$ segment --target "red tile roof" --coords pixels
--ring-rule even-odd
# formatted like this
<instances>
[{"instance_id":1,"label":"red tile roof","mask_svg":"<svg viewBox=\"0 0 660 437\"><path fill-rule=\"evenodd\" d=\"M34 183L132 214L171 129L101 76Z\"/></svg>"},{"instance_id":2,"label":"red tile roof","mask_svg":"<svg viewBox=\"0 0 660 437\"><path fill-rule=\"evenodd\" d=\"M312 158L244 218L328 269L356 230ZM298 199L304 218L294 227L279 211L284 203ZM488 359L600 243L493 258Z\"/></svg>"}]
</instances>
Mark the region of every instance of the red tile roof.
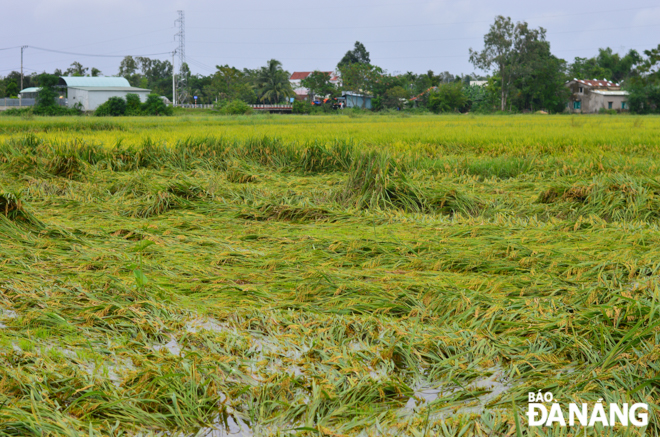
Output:
<instances>
[{"instance_id":1,"label":"red tile roof","mask_svg":"<svg viewBox=\"0 0 660 437\"><path fill-rule=\"evenodd\" d=\"M306 78L313 72L309 71L307 72L293 72L291 75L290 80L301 80ZM337 77L333 76L333 72L328 71L326 72L322 72L331 76L331 80L336 79L336 78Z\"/></svg>"}]
</instances>

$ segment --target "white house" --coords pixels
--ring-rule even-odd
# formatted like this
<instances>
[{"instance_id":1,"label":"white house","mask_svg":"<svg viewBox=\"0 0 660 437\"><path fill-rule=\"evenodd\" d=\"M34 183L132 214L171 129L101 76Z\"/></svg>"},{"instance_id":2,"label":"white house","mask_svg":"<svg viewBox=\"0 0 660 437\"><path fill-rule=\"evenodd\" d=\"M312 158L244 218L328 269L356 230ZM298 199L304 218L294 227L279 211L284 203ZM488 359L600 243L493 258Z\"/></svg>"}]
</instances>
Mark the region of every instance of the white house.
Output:
<instances>
[{"instance_id":1,"label":"white house","mask_svg":"<svg viewBox=\"0 0 660 437\"><path fill-rule=\"evenodd\" d=\"M300 100L304 100L309 98L309 89L303 87L301 83L303 79L307 78L308 76L312 74L312 71L308 71L306 72L295 72L291 75L289 80L291 85L293 89L296 94L296 98ZM330 74L330 83L336 86L339 84L340 80L339 76L334 73L335 72L326 71L322 73Z\"/></svg>"},{"instance_id":2,"label":"white house","mask_svg":"<svg viewBox=\"0 0 660 437\"><path fill-rule=\"evenodd\" d=\"M120 97L125 98L127 94L137 94L141 102L145 102L151 91L152 90L132 87L126 78L118 77L65 77L60 77L59 86L66 87L68 100L67 105L71 108L80 103L84 111L92 111L105 102L111 97Z\"/></svg>"}]
</instances>

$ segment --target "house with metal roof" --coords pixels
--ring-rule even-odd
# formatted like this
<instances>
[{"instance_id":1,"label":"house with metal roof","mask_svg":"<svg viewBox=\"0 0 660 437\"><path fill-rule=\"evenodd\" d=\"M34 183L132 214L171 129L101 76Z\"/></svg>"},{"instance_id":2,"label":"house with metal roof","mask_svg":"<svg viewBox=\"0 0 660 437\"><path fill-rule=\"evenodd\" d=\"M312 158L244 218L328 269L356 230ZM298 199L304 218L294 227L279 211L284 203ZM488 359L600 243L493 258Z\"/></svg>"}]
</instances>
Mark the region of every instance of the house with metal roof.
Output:
<instances>
[{"instance_id":1,"label":"house with metal roof","mask_svg":"<svg viewBox=\"0 0 660 437\"><path fill-rule=\"evenodd\" d=\"M349 108L353 108L372 109L372 100L373 96L362 93L355 92L351 91L344 91L338 99L339 103L344 103L344 107Z\"/></svg>"},{"instance_id":2,"label":"house with metal roof","mask_svg":"<svg viewBox=\"0 0 660 437\"><path fill-rule=\"evenodd\" d=\"M151 90L134 87L131 86L127 79L120 77L70 77L64 76L59 78L59 86L66 89L68 100L67 105L71 108L80 104L85 111L92 111L105 102L111 97L119 97L126 98L126 94L135 94L139 96L141 102L145 102Z\"/></svg>"},{"instance_id":3,"label":"house with metal roof","mask_svg":"<svg viewBox=\"0 0 660 437\"><path fill-rule=\"evenodd\" d=\"M41 88L37 87L29 87L24 89L19 92L19 97L22 99L36 99L37 95L37 94Z\"/></svg>"},{"instance_id":4,"label":"house with metal roof","mask_svg":"<svg viewBox=\"0 0 660 437\"><path fill-rule=\"evenodd\" d=\"M568 111L575 113L597 113L602 109L607 110L628 111L627 97L629 93L621 89L620 84L609 81L605 79L601 80L596 79L588 80L583 80L574 79L565 84L571 91L571 97L568 106Z\"/></svg>"}]
</instances>

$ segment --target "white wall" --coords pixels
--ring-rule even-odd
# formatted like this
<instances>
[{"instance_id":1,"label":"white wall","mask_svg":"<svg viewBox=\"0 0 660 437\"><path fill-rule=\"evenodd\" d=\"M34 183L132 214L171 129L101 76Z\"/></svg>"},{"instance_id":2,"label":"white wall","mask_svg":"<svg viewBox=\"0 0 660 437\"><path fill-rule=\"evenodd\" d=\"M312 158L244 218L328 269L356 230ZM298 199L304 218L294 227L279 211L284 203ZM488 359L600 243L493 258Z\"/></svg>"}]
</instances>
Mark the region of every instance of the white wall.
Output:
<instances>
[{"instance_id":1,"label":"white wall","mask_svg":"<svg viewBox=\"0 0 660 437\"><path fill-rule=\"evenodd\" d=\"M67 107L74 107L77 103L81 103L83 106L83 108L87 108L88 106L87 92L83 90L72 88L68 88Z\"/></svg>"},{"instance_id":2,"label":"white wall","mask_svg":"<svg viewBox=\"0 0 660 437\"><path fill-rule=\"evenodd\" d=\"M113 91L105 90L101 91L91 90L84 90L73 88L69 88L68 106L72 107L78 102L82 103L84 111L92 111L96 109L111 97L121 97L125 99L126 95L130 93L137 94L140 98L140 102L145 102L150 91L134 91L130 92L124 91Z\"/></svg>"}]
</instances>

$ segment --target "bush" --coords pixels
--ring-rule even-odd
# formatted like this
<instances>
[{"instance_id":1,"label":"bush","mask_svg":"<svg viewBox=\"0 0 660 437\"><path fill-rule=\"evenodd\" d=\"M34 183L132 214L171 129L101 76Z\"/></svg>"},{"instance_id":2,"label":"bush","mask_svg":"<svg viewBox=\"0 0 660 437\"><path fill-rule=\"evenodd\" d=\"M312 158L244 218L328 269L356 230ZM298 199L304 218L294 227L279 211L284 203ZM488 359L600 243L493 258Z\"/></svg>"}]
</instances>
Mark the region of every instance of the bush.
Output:
<instances>
[{"instance_id":1,"label":"bush","mask_svg":"<svg viewBox=\"0 0 660 437\"><path fill-rule=\"evenodd\" d=\"M163 101L161 97L156 94L150 94L145 103L141 103L138 95L134 94L127 94L125 99L121 97L112 97L97 108L94 114L97 116L120 116L125 115L129 116L150 115L173 115L173 108L166 105Z\"/></svg>"},{"instance_id":2,"label":"bush","mask_svg":"<svg viewBox=\"0 0 660 437\"><path fill-rule=\"evenodd\" d=\"M227 101L217 102L216 107L220 113L228 115L248 115L252 113L252 108L248 104L241 100L236 99L228 102Z\"/></svg>"},{"instance_id":3,"label":"bush","mask_svg":"<svg viewBox=\"0 0 660 437\"><path fill-rule=\"evenodd\" d=\"M34 115L47 116L67 116L82 115L82 110L78 107L71 108L58 106L50 107L36 107L13 108L0 112L1 115L6 116L15 116L30 117Z\"/></svg>"},{"instance_id":4,"label":"bush","mask_svg":"<svg viewBox=\"0 0 660 437\"><path fill-rule=\"evenodd\" d=\"M629 107L631 112L639 114L647 114L660 112L660 84L650 83L648 84L634 84L626 88L629 92L628 101Z\"/></svg>"},{"instance_id":5,"label":"bush","mask_svg":"<svg viewBox=\"0 0 660 437\"><path fill-rule=\"evenodd\" d=\"M611 114L609 115L617 114L617 112L615 109L611 109L599 108L598 113L601 114Z\"/></svg>"},{"instance_id":6,"label":"bush","mask_svg":"<svg viewBox=\"0 0 660 437\"><path fill-rule=\"evenodd\" d=\"M292 112L298 114L310 114L312 111L312 105L307 101L294 100L293 105Z\"/></svg>"},{"instance_id":7,"label":"bush","mask_svg":"<svg viewBox=\"0 0 660 437\"><path fill-rule=\"evenodd\" d=\"M138 95L136 94L130 93L126 95L126 108L125 115L130 116L135 116L142 115L142 104Z\"/></svg>"},{"instance_id":8,"label":"bush","mask_svg":"<svg viewBox=\"0 0 660 437\"><path fill-rule=\"evenodd\" d=\"M313 105L312 108L312 114L318 114L331 113L335 110L333 110L332 102L330 100L329 102L323 103L320 105Z\"/></svg>"},{"instance_id":9,"label":"bush","mask_svg":"<svg viewBox=\"0 0 660 437\"><path fill-rule=\"evenodd\" d=\"M94 115L99 116L120 116L125 115L127 106L126 102L123 98L119 97L110 97L107 101L102 104L95 110Z\"/></svg>"},{"instance_id":10,"label":"bush","mask_svg":"<svg viewBox=\"0 0 660 437\"><path fill-rule=\"evenodd\" d=\"M58 85L59 78L56 76L44 73L37 77L40 86L37 95L35 109L56 108L59 106L55 100L58 98L58 93L55 87Z\"/></svg>"},{"instance_id":11,"label":"bush","mask_svg":"<svg viewBox=\"0 0 660 437\"><path fill-rule=\"evenodd\" d=\"M380 101L382 106L386 108L398 108L403 109L405 106L405 102L409 97L409 92L400 86L396 86L391 88L386 91L384 96Z\"/></svg>"},{"instance_id":12,"label":"bush","mask_svg":"<svg viewBox=\"0 0 660 437\"><path fill-rule=\"evenodd\" d=\"M151 94L147 97L147 101L142 105L142 113L145 115L156 115L158 116L163 115L168 116L173 114L173 108L166 105L159 95L155 94Z\"/></svg>"},{"instance_id":13,"label":"bush","mask_svg":"<svg viewBox=\"0 0 660 437\"><path fill-rule=\"evenodd\" d=\"M438 87L437 91L430 93L429 98L428 108L435 113L448 112L459 112L465 109L468 99L463 91L463 87L461 83L453 83L451 84L444 84Z\"/></svg>"}]
</instances>

